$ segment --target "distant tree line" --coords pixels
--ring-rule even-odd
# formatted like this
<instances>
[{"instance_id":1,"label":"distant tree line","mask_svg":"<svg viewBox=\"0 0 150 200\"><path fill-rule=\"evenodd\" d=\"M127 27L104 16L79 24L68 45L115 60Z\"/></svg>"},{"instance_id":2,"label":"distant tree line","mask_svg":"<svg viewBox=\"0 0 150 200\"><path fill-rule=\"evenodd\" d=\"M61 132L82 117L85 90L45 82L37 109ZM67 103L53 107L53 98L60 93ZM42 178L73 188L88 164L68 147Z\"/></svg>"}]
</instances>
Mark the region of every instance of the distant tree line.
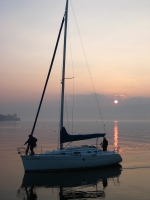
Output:
<instances>
[{"instance_id":1,"label":"distant tree line","mask_svg":"<svg viewBox=\"0 0 150 200\"><path fill-rule=\"evenodd\" d=\"M20 121L20 117L19 119L16 114L10 115L11 114L4 115L0 114L0 121Z\"/></svg>"}]
</instances>

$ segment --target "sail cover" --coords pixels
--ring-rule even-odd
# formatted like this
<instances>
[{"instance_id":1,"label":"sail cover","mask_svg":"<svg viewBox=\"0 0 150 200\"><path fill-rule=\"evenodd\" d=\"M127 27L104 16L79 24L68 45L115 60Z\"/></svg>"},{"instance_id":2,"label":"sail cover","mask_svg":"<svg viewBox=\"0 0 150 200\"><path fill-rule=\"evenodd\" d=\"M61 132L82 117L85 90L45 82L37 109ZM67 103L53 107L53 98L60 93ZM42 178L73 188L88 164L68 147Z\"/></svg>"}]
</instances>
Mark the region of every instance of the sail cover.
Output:
<instances>
[{"instance_id":1,"label":"sail cover","mask_svg":"<svg viewBox=\"0 0 150 200\"><path fill-rule=\"evenodd\" d=\"M79 135L81 134L77 135L72 135L68 134L65 128L66 127L63 127L60 132L61 132L60 142L62 143L75 141L82 140L90 139L94 138L103 137L105 136L105 133L97 133L89 134Z\"/></svg>"}]
</instances>

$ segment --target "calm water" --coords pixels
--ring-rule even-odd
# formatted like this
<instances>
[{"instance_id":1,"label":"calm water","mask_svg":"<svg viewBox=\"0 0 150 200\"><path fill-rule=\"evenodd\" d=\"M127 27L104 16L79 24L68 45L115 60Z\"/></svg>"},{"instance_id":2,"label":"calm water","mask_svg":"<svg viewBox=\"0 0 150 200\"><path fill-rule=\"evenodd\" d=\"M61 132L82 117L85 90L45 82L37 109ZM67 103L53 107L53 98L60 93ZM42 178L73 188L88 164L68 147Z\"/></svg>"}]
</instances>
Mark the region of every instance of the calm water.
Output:
<instances>
[{"instance_id":1,"label":"calm water","mask_svg":"<svg viewBox=\"0 0 150 200\"><path fill-rule=\"evenodd\" d=\"M24 200L29 199L35 200L36 199L52 199L56 200L61 199L65 200L70 199L104 199L108 200L112 199L127 200L133 199L140 200L150 200L150 121L107 121L106 125L108 133L107 138L109 142L109 149L112 149L117 146L120 146L120 152L124 161L119 166L101 169L69 172L27 173L25 175L19 153L18 155L16 148L22 146L26 140L27 140L32 128L32 122L0 122L0 200L12 200L20 199ZM56 121L50 122L42 121L44 122L38 122L34 135L38 138L38 146L36 150L37 153L48 149L56 149L58 145L58 126ZM93 130L98 133L100 129L98 122L94 121L76 121L74 124L74 132L81 133L89 133ZM85 144L90 144L95 145L95 140L87 140ZM67 125L66 128L72 132L72 128ZM101 140L99 140L100 145Z\"/></svg>"}]
</instances>

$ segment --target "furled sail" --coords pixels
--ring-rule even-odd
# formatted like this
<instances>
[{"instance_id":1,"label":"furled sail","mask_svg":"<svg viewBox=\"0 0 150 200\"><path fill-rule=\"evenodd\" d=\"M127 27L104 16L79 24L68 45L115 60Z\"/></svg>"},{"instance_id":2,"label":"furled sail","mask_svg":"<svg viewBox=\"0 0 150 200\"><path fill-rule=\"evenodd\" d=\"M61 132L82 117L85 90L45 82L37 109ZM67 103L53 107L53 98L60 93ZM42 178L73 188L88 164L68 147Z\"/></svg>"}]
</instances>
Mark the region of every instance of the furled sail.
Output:
<instances>
[{"instance_id":1,"label":"furled sail","mask_svg":"<svg viewBox=\"0 0 150 200\"><path fill-rule=\"evenodd\" d=\"M62 143L74 141L83 140L95 138L102 137L106 136L105 135L105 133L97 133L89 134L79 135L81 134L77 135L72 135L68 134L65 128L66 127L63 127L60 132L61 137L60 138L60 142Z\"/></svg>"}]
</instances>

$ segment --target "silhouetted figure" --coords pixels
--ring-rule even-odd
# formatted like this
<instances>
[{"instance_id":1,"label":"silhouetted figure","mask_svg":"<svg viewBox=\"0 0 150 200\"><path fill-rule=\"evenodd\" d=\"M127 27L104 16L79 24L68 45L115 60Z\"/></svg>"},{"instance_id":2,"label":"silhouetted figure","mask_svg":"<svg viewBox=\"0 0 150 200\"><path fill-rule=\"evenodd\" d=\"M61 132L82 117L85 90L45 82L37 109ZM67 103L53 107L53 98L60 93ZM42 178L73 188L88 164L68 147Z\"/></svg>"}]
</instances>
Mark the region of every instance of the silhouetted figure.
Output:
<instances>
[{"instance_id":1,"label":"silhouetted figure","mask_svg":"<svg viewBox=\"0 0 150 200\"><path fill-rule=\"evenodd\" d=\"M35 154L33 150L35 146L36 148L37 144L36 146L37 139L31 135L29 135L29 139L26 141L24 145L28 143L30 148L31 154L32 155L34 155Z\"/></svg>"},{"instance_id":2,"label":"silhouetted figure","mask_svg":"<svg viewBox=\"0 0 150 200\"><path fill-rule=\"evenodd\" d=\"M107 151L108 142L104 136L102 145L103 151Z\"/></svg>"}]
</instances>

